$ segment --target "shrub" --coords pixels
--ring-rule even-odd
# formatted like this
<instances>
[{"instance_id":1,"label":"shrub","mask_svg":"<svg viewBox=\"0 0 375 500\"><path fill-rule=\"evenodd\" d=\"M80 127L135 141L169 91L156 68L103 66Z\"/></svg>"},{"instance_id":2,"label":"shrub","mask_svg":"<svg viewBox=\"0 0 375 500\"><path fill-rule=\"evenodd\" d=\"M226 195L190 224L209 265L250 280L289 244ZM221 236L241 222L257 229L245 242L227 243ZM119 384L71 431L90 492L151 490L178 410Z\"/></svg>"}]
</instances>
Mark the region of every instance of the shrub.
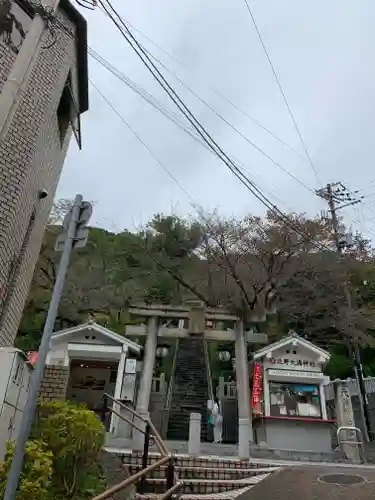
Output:
<instances>
[{"instance_id":1,"label":"shrub","mask_svg":"<svg viewBox=\"0 0 375 500\"><path fill-rule=\"evenodd\" d=\"M17 493L16 500L44 500L46 497L52 474L53 455L46 447L45 443L38 441L29 440L26 446L23 470L21 474ZM14 454L15 442L7 442L7 448L6 457L4 462L0 462L0 499L4 494L7 482L6 480Z\"/></svg>"},{"instance_id":2,"label":"shrub","mask_svg":"<svg viewBox=\"0 0 375 500\"><path fill-rule=\"evenodd\" d=\"M53 454L54 485L63 489L67 498L72 498L75 492L82 482L86 473L97 465L99 451L104 443L105 430L103 425L96 415L85 406L67 401L45 401L39 405L36 419L34 423L33 432L34 437L43 441Z\"/></svg>"}]
</instances>

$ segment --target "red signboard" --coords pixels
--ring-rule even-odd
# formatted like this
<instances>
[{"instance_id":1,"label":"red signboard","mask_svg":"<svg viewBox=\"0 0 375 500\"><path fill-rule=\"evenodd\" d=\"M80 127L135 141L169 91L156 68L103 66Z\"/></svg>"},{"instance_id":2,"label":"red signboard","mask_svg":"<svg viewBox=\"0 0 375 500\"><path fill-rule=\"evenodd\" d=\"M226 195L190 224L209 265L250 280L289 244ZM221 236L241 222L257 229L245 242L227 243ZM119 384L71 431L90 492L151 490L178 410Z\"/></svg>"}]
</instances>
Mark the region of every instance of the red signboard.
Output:
<instances>
[{"instance_id":1,"label":"red signboard","mask_svg":"<svg viewBox=\"0 0 375 500\"><path fill-rule=\"evenodd\" d=\"M32 365L36 365L38 357L38 352L36 351L31 351L27 353L27 359Z\"/></svg>"},{"instance_id":2,"label":"red signboard","mask_svg":"<svg viewBox=\"0 0 375 500\"><path fill-rule=\"evenodd\" d=\"M252 411L254 415L262 415L262 406L261 402L262 390L262 365L259 363L255 363L254 366L253 376L252 395Z\"/></svg>"}]
</instances>

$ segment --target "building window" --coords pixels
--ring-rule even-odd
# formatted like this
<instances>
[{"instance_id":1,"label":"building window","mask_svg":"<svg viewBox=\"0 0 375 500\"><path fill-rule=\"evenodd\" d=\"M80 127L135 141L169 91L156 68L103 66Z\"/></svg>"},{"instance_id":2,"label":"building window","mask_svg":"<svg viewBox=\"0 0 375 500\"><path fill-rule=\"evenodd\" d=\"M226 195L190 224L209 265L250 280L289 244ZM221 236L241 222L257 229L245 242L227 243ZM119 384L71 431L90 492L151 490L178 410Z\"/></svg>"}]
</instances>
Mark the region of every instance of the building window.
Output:
<instances>
[{"instance_id":1,"label":"building window","mask_svg":"<svg viewBox=\"0 0 375 500\"><path fill-rule=\"evenodd\" d=\"M69 126L71 126L79 147L81 150L81 135L80 116L77 104L76 104L72 87L72 82L71 73L69 72L60 100L57 111L58 124L59 128L61 146L63 145Z\"/></svg>"},{"instance_id":2,"label":"building window","mask_svg":"<svg viewBox=\"0 0 375 500\"><path fill-rule=\"evenodd\" d=\"M310 418L322 419L320 398L319 385L292 383L269 382L270 408L270 416L275 416Z\"/></svg>"}]
</instances>

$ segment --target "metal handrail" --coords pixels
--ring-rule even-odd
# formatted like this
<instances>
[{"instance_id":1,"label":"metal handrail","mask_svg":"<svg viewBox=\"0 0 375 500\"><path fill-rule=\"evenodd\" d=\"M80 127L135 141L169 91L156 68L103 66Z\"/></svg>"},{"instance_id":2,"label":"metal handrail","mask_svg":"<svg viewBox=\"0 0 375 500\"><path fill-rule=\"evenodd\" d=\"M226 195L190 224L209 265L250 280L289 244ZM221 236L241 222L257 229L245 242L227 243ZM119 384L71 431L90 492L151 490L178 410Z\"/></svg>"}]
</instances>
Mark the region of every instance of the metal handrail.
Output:
<instances>
[{"instance_id":1,"label":"metal handrail","mask_svg":"<svg viewBox=\"0 0 375 500\"><path fill-rule=\"evenodd\" d=\"M140 480L149 473L168 462L171 458L168 456L164 456L157 461L150 465L146 468L142 469L141 471L126 479L120 483L110 488L93 498L92 500L107 500L115 494L120 491L132 485Z\"/></svg>"},{"instance_id":2,"label":"metal handrail","mask_svg":"<svg viewBox=\"0 0 375 500\"><path fill-rule=\"evenodd\" d=\"M212 402L214 399L214 394L212 380L212 376L210 363L210 359L208 349L207 341L203 339L204 357L205 357L206 371L207 380L208 384L209 398Z\"/></svg>"},{"instance_id":3,"label":"metal handrail","mask_svg":"<svg viewBox=\"0 0 375 500\"><path fill-rule=\"evenodd\" d=\"M126 405L109 394L105 394L105 397L107 397L124 409L128 411L135 416L141 420L144 424L149 425L153 433L150 437L152 437L157 445L162 456L166 456L169 453L167 448L161 437L150 418L145 418L140 415L134 410L130 408ZM142 429L138 426L132 421L121 415L112 408L107 409L125 421L138 431L144 434L146 434L145 430Z\"/></svg>"},{"instance_id":4,"label":"metal handrail","mask_svg":"<svg viewBox=\"0 0 375 500\"><path fill-rule=\"evenodd\" d=\"M106 393L105 396L121 407L125 409L145 423L147 423L147 419L138 414L136 411L130 408L123 403L119 400L110 395L111 394Z\"/></svg>"},{"instance_id":5,"label":"metal handrail","mask_svg":"<svg viewBox=\"0 0 375 500\"><path fill-rule=\"evenodd\" d=\"M174 381L174 376L177 362L177 358L179 345L179 340L177 337L175 344L175 349L172 362L171 373L168 388L164 409L164 416L162 424L162 434L164 438L166 437L169 419L172 397Z\"/></svg>"},{"instance_id":6,"label":"metal handrail","mask_svg":"<svg viewBox=\"0 0 375 500\"><path fill-rule=\"evenodd\" d=\"M336 435L337 435L338 446L341 452L344 453L342 446L344 444L357 445L360 450L361 458L362 462L365 462L365 453L363 439L362 431L358 427L350 426L342 426L338 428ZM351 440L347 440L343 441L340 437L343 431L347 431L354 432L356 436L356 441Z\"/></svg>"},{"instance_id":7,"label":"metal handrail","mask_svg":"<svg viewBox=\"0 0 375 500\"><path fill-rule=\"evenodd\" d=\"M146 475L151 472L156 468L163 465L169 461L167 476L167 490L161 499L167 500L183 485L183 481L180 481L174 466L174 458L169 452L167 447L150 418L145 418L141 416L134 410L129 407L109 394L105 394L105 396L140 419L146 425L145 432L130 420L120 414L113 409L108 407L108 410L127 422L145 435L142 470L119 484L109 489L92 499L93 500L106 500L119 491L124 489L141 480L140 488L143 493ZM147 467L150 442L150 438L154 439L162 456L160 460ZM154 432L152 435L150 431Z\"/></svg>"},{"instance_id":8,"label":"metal handrail","mask_svg":"<svg viewBox=\"0 0 375 500\"><path fill-rule=\"evenodd\" d=\"M117 412L112 408L108 407L108 411L109 411L132 426L135 429L139 432L145 434L145 431L139 427L132 421L126 417ZM152 436L153 438L155 437L153 436Z\"/></svg>"},{"instance_id":9,"label":"metal handrail","mask_svg":"<svg viewBox=\"0 0 375 500\"><path fill-rule=\"evenodd\" d=\"M182 481L180 481L176 483L170 488L161 496L160 495L159 500L167 500L184 485Z\"/></svg>"}]
</instances>

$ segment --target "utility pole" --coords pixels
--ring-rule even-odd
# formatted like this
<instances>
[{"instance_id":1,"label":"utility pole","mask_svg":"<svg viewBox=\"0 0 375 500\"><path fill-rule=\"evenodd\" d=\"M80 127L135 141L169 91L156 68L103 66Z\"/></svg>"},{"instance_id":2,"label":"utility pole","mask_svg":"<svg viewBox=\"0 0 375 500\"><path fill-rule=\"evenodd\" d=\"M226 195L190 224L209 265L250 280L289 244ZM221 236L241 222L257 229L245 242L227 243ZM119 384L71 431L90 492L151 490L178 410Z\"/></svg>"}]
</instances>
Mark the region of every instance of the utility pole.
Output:
<instances>
[{"instance_id":1,"label":"utility pole","mask_svg":"<svg viewBox=\"0 0 375 500\"><path fill-rule=\"evenodd\" d=\"M331 217L334 240L337 252L342 256L343 250L352 246L352 235L348 234L343 234L340 230L337 217L337 211L343 208L360 203L363 197L356 197L357 191L351 192L340 182L327 185L326 187L316 191L316 194L321 198L327 201ZM360 351L358 341L354 334L352 319L353 313L351 295L347 276L344 282L344 289L348 306L349 314L349 329L353 334L349 340L349 350L353 361L355 378L359 389L359 396L361 413L365 431L367 431L367 439L372 441L374 436L372 432L368 404L368 399L363 376L363 371L360 356Z\"/></svg>"},{"instance_id":2,"label":"utility pole","mask_svg":"<svg viewBox=\"0 0 375 500\"><path fill-rule=\"evenodd\" d=\"M83 200L81 195L77 195L70 211L66 216L63 223L64 230L57 239L55 251L62 251L59 267L55 282L41 341L39 348L37 361L35 369L32 374L30 387L21 423L14 454L7 480L7 485L3 500L14 500L16 496L20 476L22 472L25 448L29 435L31 426L35 415L37 400L44 371L45 364L48 352L60 301L70 261L71 254L74 247L84 247L87 241L88 229L85 227L92 213L92 207L90 203Z\"/></svg>"}]
</instances>

